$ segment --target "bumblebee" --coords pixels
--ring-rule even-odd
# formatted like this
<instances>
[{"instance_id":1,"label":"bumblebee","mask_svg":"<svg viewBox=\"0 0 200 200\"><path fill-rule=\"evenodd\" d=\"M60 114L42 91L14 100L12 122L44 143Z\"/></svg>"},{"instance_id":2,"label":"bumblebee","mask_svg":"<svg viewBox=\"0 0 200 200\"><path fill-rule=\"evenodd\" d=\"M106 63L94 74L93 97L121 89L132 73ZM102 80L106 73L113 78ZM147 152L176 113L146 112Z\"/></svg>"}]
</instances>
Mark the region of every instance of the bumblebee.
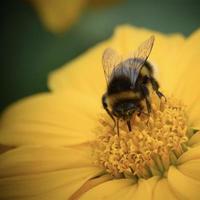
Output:
<instances>
[{"instance_id":1,"label":"bumblebee","mask_svg":"<svg viewBox=\"0 0 200 200\"><path fill-rule=\"evenodd\" d=\"M129 131L131 131L131 125L130 121L134 113L138 113L139 114L143 113L144 107L142 105L142 101L145 101L148 114L150 114L151 110L151 101L149 95L149 84L153 89L160 99L163 95L159 90L159 85L157 81L154 77L154 69L152 64L147 60L150 54L155 40L154 36L151 36L149 39L142 43L134 53L127 58L123 59L118 55L116 51L110 48L106 49L103 54L102 59L102 63L105 77L107 84L107 89L106 93L102 97L102 101L103 107L111 118L113 119L115 126L117 126L117 131L119 134L119 120L123 120L126 121Z\"/></svg>"}]
</instances>

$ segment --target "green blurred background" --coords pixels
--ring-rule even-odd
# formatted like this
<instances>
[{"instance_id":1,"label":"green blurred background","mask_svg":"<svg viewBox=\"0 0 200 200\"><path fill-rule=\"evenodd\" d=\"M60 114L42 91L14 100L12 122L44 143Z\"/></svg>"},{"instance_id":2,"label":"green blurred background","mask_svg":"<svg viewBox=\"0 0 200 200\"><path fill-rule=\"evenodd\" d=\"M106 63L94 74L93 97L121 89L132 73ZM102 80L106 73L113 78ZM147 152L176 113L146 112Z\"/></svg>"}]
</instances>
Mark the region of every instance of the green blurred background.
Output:
<instances>
[{"instance_id":1,"label":"green blurred background","mask_svg":"<svg viewBox=\"0 0 200 200\"><path fill-rule=\"evenodd\" d=\"M120 24L127 23L142 27L153 29L166 33L180 32L187 36L200 26L200 0L162 0L158 1L142 0L127 0L115 5L99 9L89 9L85 10L80 18L69 30L62 34L54 34L47 31L39 19L36 13L30 5L20 0L10 1L1 1L1 47L0 92L0 110L4 109L10 103L20 98L42 91L47 91L46 81L48 73L62 65L96 43L103 40L111 35L115 26Z\"/></svg>"}]
</instances>

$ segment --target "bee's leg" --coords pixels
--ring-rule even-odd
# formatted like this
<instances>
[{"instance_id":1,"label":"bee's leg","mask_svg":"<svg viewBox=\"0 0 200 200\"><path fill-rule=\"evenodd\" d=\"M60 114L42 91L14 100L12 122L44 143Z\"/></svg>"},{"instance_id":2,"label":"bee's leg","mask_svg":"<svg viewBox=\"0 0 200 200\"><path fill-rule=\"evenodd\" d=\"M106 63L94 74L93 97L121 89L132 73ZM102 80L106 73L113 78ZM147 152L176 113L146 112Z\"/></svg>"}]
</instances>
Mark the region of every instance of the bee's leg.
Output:
<instances>
[{"instance_id":1,"label":"bee's leg","mask_svg":"<svg viewBox=\"0 0 200 200\"><path fill-rule=\"evenodd\" d=\"M146 123L148 126L149 123L149 119L151 111L151 105L149 95L149 91L147 87L145 86L147 85L142 84L141 87L141 91L142 89L143 96L145 100L148 113L147 116L148 114L148 118Z\"/></svg>"},{"instance_id":2,"label":"bee's leg","mask_svg":"<svg viewBox=\"0 0 200 200\"><path fill-rule=\"evenodd\" d=\"M140 115L143 114L147 116L149 116L149 114L144 112L143 111L143 107L140 105L138 105L138 110L137 108L138 116L142 116Z\"/></svg>"},{"instance_id":3,"label":"bee's leg","mask_svg":"<svg viewBox=\"0 0 200 200\"><path fill-rule=\"evenodd\" d=\"M132 129L131 128L131 124L129 119L127 122L127 125L128 127L130 133Z\"/></svg>"},{"instance_id":4,"label":"bee's leg","mask_svg":"<svg viewBox=\"0 0 200 200\"><path fill-rule=\"evenodd\" d=\"M114 123L114 125L113 129L115 129L116 125L116 122L114 117L108 108L108 106L105 100L106 100L106 95L105 93L102 97L102 101L103 107L106 111L108 114L112 119Z\"/></svg>"},{"instance_id":5,"label":"bee's leg","mask_svg":"<svg viewBox=\"0 0 200 200\"><path fill-rule=\"evenodd\" d=\"M149 96L149 91L147 87L143 84L141 86L141 91L142 89L143 96L145 99L146 104L148 113L149 115L151 111L151 106Z\"/></svg>"},{"instance_id":6,"label":"bee's leg","mask_svg":"<svg viewBox=\"0 0 200 200\"><path fill-rule=\"evenodd\" d=\"M151 106L150 101L148 97L145 97L146 104L148 113L149 115L151 112Z\"/></svg>"},{"instance_id":7,"label":"bee's leg","mask_svg":"<svg viewBox=\"0 0 200 200\"><path fill-rule=\"evenodd\" d=\"M119 119L117 117L116 127L117 125L117 133L119 137Z\"/></svg>"},{"instance_id":8,"label":"bee's leg","mask_svg":"<svg viewBox=\"0 0 200 200\"><path fill-rule=\"evenodd\" d=\"M149 80L151 84L154 91L155 91L159 98L164 97L166 102L166 98L159 90L159 85L157 81L152 77L149 77Z\"/></svg>"},{"instance_id":9,"label":"bee's leg","mask_svg":"<svg viewBox=\"0 0 200 200\"><path fill-rule=\"evenodd\" d=\"M148 115L150 114L142 111L139 111L139 115L138 115L139 117L142 113L143 114L147 116L150 116Z\"/></svg>"}]
</instances>

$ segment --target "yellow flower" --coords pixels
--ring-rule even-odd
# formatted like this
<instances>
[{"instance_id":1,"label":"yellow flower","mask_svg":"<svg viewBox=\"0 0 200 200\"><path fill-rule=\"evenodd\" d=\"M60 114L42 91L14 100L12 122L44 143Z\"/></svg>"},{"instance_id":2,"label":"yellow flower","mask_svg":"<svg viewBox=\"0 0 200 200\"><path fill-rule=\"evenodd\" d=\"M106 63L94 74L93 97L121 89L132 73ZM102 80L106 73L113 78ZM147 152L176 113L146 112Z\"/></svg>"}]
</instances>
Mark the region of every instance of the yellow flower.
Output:
<instances>
[{"instance_id":1,"label":"yellow flower","mask_svg":"<svg viewBox=\"0 0 200 200\"><path fill-rule=\"evenodd\" d=\"M0 154L0 199L40 199L44 200L77 199L85 200L96 199L143 199L147 200L174 199L200 199L200 131L200 108L199 99L200 87L198 82L200 71L200 30L193 33L190 37L186 38L180 34L166 35L156 32L124 25L117 28L112 38L96 46L50 75L48 83L51 92L36 95L17 102L3 113L0 123L0 143L4 152ZM158 80L161 86L161 91L167 96L167 101L159 101L152 94L152 104L153 110L147 126L145 117L136 117L133 130L130 134L122 125L119 136L112 129L113 123L107 116L101 105L101 97L106 87L101 62L101 57L105 48L111 47L123 53L134 49L152 34L157 38L149 59L158 67Z\"/></svg>"},{"instance_id":2,"label":"yellow flower","mask_svg":"<svg viewBox=\"0 0 200 200\"><path fill-rule=\"evenodd\" d=\"M36 10L41 20L47 29L52 32L58 33L63 32L76 22L85 9L90 6L98 7L103 6L108 4L112 4L117 2L120 0L68 0L29 0Z\"/></svg>"}]
</instances>

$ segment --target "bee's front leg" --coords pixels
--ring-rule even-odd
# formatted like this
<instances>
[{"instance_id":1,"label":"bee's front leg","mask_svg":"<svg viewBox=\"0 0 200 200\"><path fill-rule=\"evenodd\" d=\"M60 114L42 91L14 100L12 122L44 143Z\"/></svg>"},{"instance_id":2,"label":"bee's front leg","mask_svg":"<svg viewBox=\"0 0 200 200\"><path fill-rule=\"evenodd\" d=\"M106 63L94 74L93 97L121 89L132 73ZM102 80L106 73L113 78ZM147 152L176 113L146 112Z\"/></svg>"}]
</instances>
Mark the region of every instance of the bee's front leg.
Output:
<instances>
[{"instance_id":1,"label":"bee's front leg","mask_svg":"<svg viewBox=\"0 0 200 200\"><path fill-rule=\"evenodd\" d=\"M140 87L144 98L146 103L148 113L150 114L151 112L151 105L149 97L149 91L147 87L145 86L147 85L142 84Z\"/></svg>"},{"instance_id":2,"label":"bee's front leg","mask_svg":"<svg viewBox=\"0 0 200 200\"><path fill-rule=\"evenodd\" d=\"M151 111L151 105L149 97L149 91L147 87L143 84L141 86L141 90L143 94L143 96L145 100L147 108L148 114L148 118L146 124L147 122L147 126L149 123L149 119Z\"/></svg>"},{"instance_id":3,"label":"bee's front leg","mask_svg":"<svg viewBox=\"0 0 200 200\"><path fill-rule=\"evenodd\" d=\"M159 98L160 98L164 97L166 102L166 98L159 90L159 85L157 81L154 77L149 77L149 80L151 84L154 91L155 91Z\"/></svg>"},{"instance_id":4,"label":"bee's front leg","mask_svg":"<svg viewBox=\"0 0 200 200\"><path fill-rule=\"evenodd\" d=\"M128 129L130 133L132 130L130 120L128 120L127 123Z\"/></svg>"}]
</instances>

